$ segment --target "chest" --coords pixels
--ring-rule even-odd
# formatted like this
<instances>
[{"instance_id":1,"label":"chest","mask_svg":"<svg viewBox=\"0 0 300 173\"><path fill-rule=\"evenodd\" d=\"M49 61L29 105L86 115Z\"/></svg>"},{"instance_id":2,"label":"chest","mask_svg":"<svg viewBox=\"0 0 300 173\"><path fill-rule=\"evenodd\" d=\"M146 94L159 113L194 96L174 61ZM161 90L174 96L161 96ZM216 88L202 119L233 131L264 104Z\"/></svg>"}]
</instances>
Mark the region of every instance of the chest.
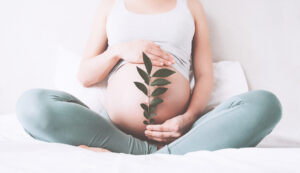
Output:
<instances>
[{"instance_id":1,"label":"chest","mask_svg":"<svg viewBox=\"0 0 300 173\"><path fill-rule=\"evenodd\" d=\"M179 14L173 13L175 14L152 16L145 16L123 15L113 14L108 17L106 25L106 29L108 40L109 46L119 42L124 42L139 39L151 40L159 42L165 42L171 44L175 46L180 46L186 42L190 42L193 36L194 32L194 25L193 20L188 15L184 13Z\"/></svg>"}]
</instances>

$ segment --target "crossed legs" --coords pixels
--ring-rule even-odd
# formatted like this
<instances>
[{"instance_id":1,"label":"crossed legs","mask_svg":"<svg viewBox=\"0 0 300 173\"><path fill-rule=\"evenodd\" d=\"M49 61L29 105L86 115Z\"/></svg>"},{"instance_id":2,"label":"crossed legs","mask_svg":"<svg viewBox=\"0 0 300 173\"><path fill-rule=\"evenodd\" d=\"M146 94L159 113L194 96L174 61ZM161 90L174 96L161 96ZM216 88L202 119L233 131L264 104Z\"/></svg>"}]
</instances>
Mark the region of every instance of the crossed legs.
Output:
<instances>
[{"instance_id":1,"label":"crossed legs","mask_svg":"<svg viewBox=\"0 0 300 173\"><path fill-rule=\"evenodd\" d=\"M19 98L16 105L16 114L25 131L35 139L50 142L55 142L68 144L76 146L83 145L104 148L113 152L139 155L156 153L175 154L181 155L192 151L205 150L214 150L226 148L231 148L252 147L257 145L265 136L271 132L280 119L282 114L281 105L277 97L271 92L264 90L256 90L247 92L230 98L225 101L209 112L200 117L192 126L190 130L185 134L171 143L159 149L154 144L141 140L123 132L114 125L110 120L88 108L89 107L72 95L63 91L38 88L34 88L24 92Z\"/></svg>"}]
</instances>

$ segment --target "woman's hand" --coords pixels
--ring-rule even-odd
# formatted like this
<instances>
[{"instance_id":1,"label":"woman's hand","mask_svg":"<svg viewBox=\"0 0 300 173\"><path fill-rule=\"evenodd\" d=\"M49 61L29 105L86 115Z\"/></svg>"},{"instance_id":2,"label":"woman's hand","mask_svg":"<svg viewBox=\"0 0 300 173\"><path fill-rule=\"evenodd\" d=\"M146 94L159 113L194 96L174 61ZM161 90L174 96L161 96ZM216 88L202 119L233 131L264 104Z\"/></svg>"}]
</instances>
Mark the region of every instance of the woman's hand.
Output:
<instances>
[{"instance_id":1,"label":"woman's hand","mask_svg":"<svg viewBox=\"0 0 300 173\"><path fill-rule=\"evenodd\" d=\"M175 140L184 134L190 129L191 125L191 121L187 121L187 120L184 115L179 115L167 120L162 124L147 125L146 128L145 132L145 136L152 140L159 141L157 142L169 144L171 142Z\"/></svg>"},{"instance_id":2,"label":"woman's hand","mask_svg":"<svg viewBox=\"0 0 300 173\"><path fill-rule=\"evenodd\" d=\"M170 65L174 63L175 63L175 61L171 55L167 52L161 49L159 45L155 44L153 41L143 40L133 40L135 41L126 42L122 42L116 45L115 48L118 53L122 59L123 59L130 63L139 63L139 64L143 63L143 56L142 52L143 52L149 57L151 61L154 66L159 66Z\"/></svg>"}]
</instances>

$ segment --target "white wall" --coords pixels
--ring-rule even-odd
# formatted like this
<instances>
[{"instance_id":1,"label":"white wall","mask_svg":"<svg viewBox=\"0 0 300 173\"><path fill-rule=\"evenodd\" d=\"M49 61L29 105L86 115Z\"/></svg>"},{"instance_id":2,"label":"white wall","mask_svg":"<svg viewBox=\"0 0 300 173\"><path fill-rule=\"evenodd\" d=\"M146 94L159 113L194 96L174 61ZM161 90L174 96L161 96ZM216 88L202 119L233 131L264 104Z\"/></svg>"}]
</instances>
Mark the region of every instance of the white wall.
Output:
<instances>
[{"instance_id":1,"label":"white wall","mask_svg":"<svg viewBox=\"0 0 300 173\"><path fill-rule=\"evenodd\" d=\"M293 138L300 138L300 130L298 126L300 119L300 70L300 53L297 49L300 44L300 5L299 0L201 0L206 11L210 27L212 48L215 61L222 60L237 60L242 63L251 89L267 89L278 95L283 105L283 118L276 129L277 131ZM27 89L35 87L53 88L54 59L57 46L61 44L65 47L75 51L81 53L85 44L92 20L99 0L80 1L62 0L13 0L9 1L0 1L0 102L0 114L15 112L15 103L19 95Z\"/></svg>"},{"instance_id":2,"label":"white wall","mask_svg":"<svg viewBox=\"0 0 300 173\"><path fill-rule=\"evenodd\" d=\"M237 60L241 62L245 71L249 83L250 89L265 89L273 92L278 96L282 103L283 107L283 118L274 131L282 133L287 137L300 139L300 130L299 126L300 120L300 47L300 1L296 0L228 0L224 1L220 0L202 0L210 25L211 37L214 60Z\"/></svg>"},{"instance_id":3,"label":"white wall","mask_svg":"<svg viewBox=\"0 0 300 173\"><path fill-rule=\"evenodd\" d=\"M0 79L0 114L14 112L16 99L25 90L34 87L53 88L53 83L54 59L58 43L79 53L81 53L87 38L87 37L94 14L95 10L100 1L96 0L82 1L60 0L18 0L4 1L0 0Z\"/></svg>"}]
</instances>

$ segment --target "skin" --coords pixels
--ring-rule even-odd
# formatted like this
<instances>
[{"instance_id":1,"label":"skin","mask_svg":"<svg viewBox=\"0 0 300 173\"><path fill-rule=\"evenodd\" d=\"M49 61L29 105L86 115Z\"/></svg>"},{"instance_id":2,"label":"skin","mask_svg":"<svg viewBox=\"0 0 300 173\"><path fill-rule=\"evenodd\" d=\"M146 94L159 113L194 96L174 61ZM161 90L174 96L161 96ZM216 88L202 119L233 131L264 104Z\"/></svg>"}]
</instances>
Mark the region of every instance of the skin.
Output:
<instances>
[{"instance_id":1,"label":"skin","mask_svg":"<svg viewBox=\"0 0 300 173\"><path fill-rule=\"evenodd\" d=\"M144 64L134 64L128 63L123 66L109 78L106 93L105 106L106 110L112 121L119 129L140 139L144 140L148 140L144 132L146 129L146 125L142 123L145 119L143 115L143 109L138 105L141 103L147 104L153 100L153 96L148 101L148 97L143 93L137 90L136 86L133 85L133 81L137 81L142 82L142 79L137 72L136 65L145 70ZM155 110L156 116L153 117L155 124L160 124L171 118L176 116L179 114L184 113L188 104L190 96L190 90L189 81L179 72L175 68L168 66L164 68L169 68L176 71L176 73L166 78L172 84L166 85L168 91L159 96L163 101L163 103L159 104ZM153 72L162 67L153 66ZM151 92L158 87L150 87ZM153 77L150 82L154 81ZM120 90L120 85L123 88Z\"/></svg>"},{"instance_id":2,"label":"skin","mask_svg":"<svg viewBox=\"0 0 300 173\"><path fill-rule=\"evenodd\" d=\"M183 112L178 115L166 120L159 124L151 125L147 125L144 132L146 137L150 140L158 142L158 149L180 137L188 131L193 123L200 117L209 100L213 87L213 73L212 58L209 37L209 30L207 21L203 7L199 0L187 0L190 11L194 19L195 27L195 33L192 44L192 54L195 82L194 89L186 108ZM107 40L105 28L105 24L106 18L114 4L114 0L102 0L97 12L89 39L81 63L78 73L78 78L84 86L88 87L103 80L109 72L121 57L119 53L127 49L123 49L121 44L117 46L107 49ZM148 14L161 13L168 11L175 7L176 0L125 0L127 9L131 12ZM144 41L142 50L155 50L148 54L152 56L151 61L157 68L170 65L168 62L173 62L171 57L150 41ZM84 146L82 145L78 147L89 149L94 151L103 152L108 151L105 149ZM136 63L140 63L142 59L138 55L136 60L131 60ZM141 44L134 44L137 46L141 46Z\"/></svg>"}]
</instances>

